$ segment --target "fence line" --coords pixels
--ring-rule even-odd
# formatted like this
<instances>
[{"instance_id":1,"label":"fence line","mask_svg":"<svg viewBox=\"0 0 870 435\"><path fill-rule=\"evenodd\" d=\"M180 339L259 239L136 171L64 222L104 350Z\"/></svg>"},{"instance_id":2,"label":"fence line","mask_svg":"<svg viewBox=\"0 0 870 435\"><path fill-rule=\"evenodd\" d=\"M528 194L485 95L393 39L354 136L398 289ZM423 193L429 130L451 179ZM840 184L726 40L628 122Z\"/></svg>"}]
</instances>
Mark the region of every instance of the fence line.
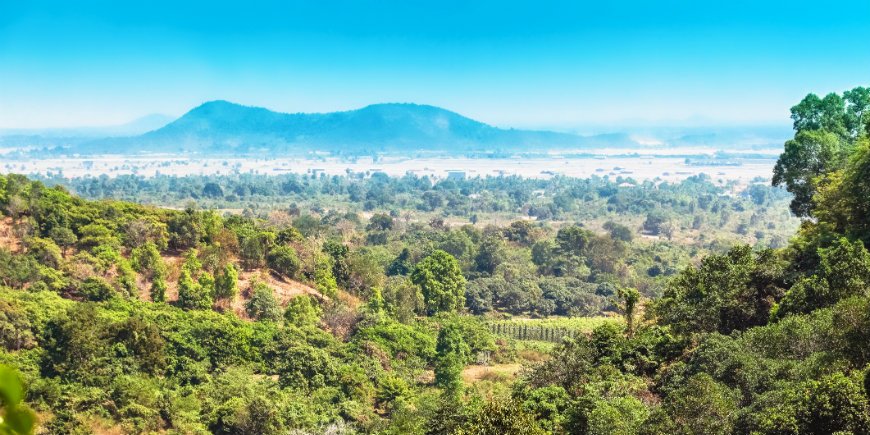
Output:
<instances>
[{"instance_id":1,"label":"fence line","mask_svg":"<svg viewBox=\"0 0 870 435\"><path fill-rule=\"evenodd\" d=\"M536 325L521 324L514 322L497 322L489 324L490 331L496 335L519 340L545 341L548 342L561 342L564 337L574 337L578 332L575 328L559 327Z\"/></svg>"}]
</instances>

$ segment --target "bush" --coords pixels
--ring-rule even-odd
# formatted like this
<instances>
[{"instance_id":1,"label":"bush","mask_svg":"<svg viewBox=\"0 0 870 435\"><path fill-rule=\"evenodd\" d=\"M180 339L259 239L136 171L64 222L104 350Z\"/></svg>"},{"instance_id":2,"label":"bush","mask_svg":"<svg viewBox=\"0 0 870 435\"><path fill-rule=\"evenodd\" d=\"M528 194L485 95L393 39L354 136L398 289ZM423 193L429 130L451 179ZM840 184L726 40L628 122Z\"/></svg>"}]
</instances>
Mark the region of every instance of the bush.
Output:
<instances>
[{"instance_id":1,"label":"bush","mask_svg":"<svg viewBox=\"0 0 870 435\"><path fill-rule=\"evenodd\" d=\"M270 250L267 259L268 266L274 271L279 274L289 278L295 278L300 269L301 265L295 250L291 247L287 246L276 246Z\"/></svg>"},{"instance_id":2,"label":"bush","mask_svg":"<svg viewBox=\"0 0 870 435\"><path fill-rule=\"evenodd\" d=\"M280 306L274 295L274 290L264 283L256 282L253 287L251 298L245 305L247 314L253 319L267 321L277 321L281 319L282 315Z\"/></svg>"},{"instance_id":3,"label":"bush","mask_svg":"<svg viewBox=\"0 0 870 435\"><path fill-rule=\"evenodd\" d=\"M117 293L113 287L104 279L99 277L89 277L83 282L79 288L80 293L88 300L93 301L106 301L114 297Z\"/></svg>"}]
</instances>

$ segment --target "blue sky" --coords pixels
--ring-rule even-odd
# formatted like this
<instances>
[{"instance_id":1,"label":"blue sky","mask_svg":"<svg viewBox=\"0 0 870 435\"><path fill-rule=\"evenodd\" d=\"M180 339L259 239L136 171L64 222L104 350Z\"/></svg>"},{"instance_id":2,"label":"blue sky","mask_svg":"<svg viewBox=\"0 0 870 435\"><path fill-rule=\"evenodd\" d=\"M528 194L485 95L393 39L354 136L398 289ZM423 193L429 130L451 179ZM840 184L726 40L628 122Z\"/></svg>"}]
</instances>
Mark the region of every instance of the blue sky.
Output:
<instances>
[{"instance_id":1,"label":"blue sky","mask_svg":"<svg viewBox=\"0 0 870 435\"><path fill-rule=\"evenodd\" d=\"M413 102L438 105L498 126L576 128L614 125L788 123L788 108L808 92L827 93L870 83L870 1L594 1L347 1L343 0L219 2L145 1L76 1L0 0L0 128L119 124L149 113L178 115L206 100L223 99L290 112L318 112L351 109L378 102Z\"/></svg>"}]
</instances>

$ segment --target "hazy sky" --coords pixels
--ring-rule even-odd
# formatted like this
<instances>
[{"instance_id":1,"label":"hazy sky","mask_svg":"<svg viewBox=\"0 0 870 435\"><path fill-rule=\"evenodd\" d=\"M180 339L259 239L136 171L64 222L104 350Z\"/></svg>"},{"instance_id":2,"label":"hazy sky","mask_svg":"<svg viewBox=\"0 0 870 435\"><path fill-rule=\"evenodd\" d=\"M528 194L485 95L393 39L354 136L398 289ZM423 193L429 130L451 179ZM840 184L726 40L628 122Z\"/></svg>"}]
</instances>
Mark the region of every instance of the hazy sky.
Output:
<instances>
[{"instance_id":1,"label":"hazy sky","mask_svg":"<svg viewBox=\"0 0 870 435\"><path fill-rule=\"evenodd\" d=\"M870 1L689 1L452 1L371 1L351 0L195 2L153 0L132 2L0 0L0 128L118 124L149 113L178 115L206 100L222 99L289 112L346 110L378 102L414 102L438 105L499 126L537 127L629 123L788 123L788 108L808 92L825 93L870 84Z\"/></svg>"}]
</instances>

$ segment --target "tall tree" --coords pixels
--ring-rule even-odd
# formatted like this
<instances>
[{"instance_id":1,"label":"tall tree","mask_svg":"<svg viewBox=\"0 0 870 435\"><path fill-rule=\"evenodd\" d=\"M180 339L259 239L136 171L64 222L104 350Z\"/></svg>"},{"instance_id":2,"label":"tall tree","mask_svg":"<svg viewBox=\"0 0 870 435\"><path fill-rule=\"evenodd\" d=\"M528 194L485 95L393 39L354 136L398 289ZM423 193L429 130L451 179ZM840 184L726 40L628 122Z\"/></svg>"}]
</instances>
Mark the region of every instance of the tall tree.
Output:
<instances>
[{"instance_id":1,"label":"tall tree","mask_svg":"<svg viewBox=\"0 0 870 435\"><path fill-rule=\"evenodd\" d=\"M470 352L470 348L464 340L461 329L455 322L450 322L442 326L439 332L436 344L435 384L440 387L451 393L458 394L461 390L462 384L461 373L464 366L469 357Z\"/></svg>"},{"instance_id":2,"label":"tall tree","mask_svg":"<svg viewBox=\"0 0 870 435\"><path fill-rule=\"evenodd\" d=\"M465 287L466 281L462 273L456 258L441 250L436 250L417 264L411 276L412 282L421 287L428 313L433 314L440 312L451 312L461 309L465 300Z\"/></svg>"}]
</instances>

